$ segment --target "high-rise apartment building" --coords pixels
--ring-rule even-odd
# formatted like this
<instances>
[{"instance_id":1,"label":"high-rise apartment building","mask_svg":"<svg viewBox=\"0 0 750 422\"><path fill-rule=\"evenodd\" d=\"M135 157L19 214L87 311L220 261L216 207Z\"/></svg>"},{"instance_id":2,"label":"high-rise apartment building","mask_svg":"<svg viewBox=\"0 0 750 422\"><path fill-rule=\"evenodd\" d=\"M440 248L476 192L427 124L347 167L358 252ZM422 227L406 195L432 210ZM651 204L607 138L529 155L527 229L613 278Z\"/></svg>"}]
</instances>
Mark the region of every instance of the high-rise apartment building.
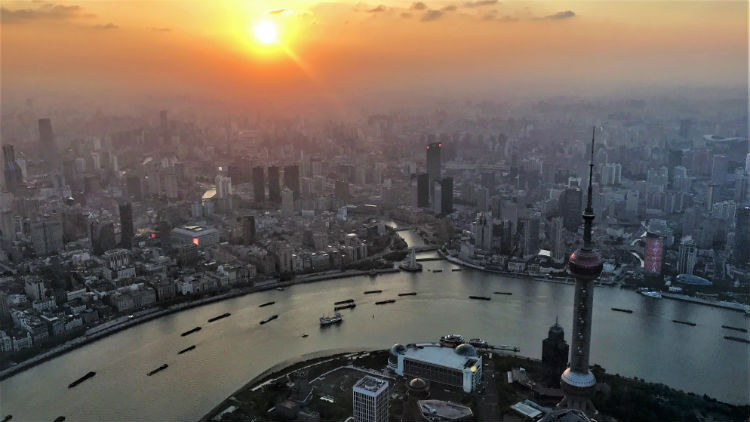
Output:
<instances>
[{"instance_id":1,"label":"high-rise apartment building","mask_svg":"<svg viewBox=\"0 0 750 422\"><path fill-rule=\"evenodd\" d=\"M128 249L132 248L134 233L134 228L132 211L132 207L131 203L119 204L120 223L121 229L121 239L120 244L122 248Z\"/></svg>"},{"instance_id":2,"label":"high-rise apartment building","mask_svg":"<svg viewBox=\"0 0 750 422\"><path fill-rule=\"evenodd\" d=\"M265 186L264 167L254 167L252 171L252 175L253 193L255 202L261 203L265 201Z\"/></svg>"},{"instance_id":3,"label":"high-rise apartment building","mask_svg":"<svg viewBox=\"0 0 750 422\"><path fill-rule=\"evenodd\" d=\"M367 375L358 381L353 388L353 416L355 422L388 422L389 418L389 383L384 380Z\"/></svg>"},{"instance_id":4,"label":"high-rise apartment building","mask_svg":"<svg viewBox=\"0 0 750 422\"><path fill-rule=\"evenodd\" d=\"M268 167L268 181L269 201L276 203L280 203L282 198L281 197L281 192L280 179L279 168L275 166L270 166L272 167Z\"/></svg>"}]
</instances>

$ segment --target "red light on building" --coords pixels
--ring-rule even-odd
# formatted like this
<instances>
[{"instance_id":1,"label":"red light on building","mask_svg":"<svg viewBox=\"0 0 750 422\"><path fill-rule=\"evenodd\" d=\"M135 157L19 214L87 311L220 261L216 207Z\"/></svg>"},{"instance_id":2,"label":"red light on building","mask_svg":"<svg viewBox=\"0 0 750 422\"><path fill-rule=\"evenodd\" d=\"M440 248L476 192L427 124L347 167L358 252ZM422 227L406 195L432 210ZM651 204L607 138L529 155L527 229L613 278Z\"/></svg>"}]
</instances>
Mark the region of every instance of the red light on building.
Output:
<instances>
[{"instance_id":1,"label":"red light on building","mask_svg":"<svg viewBox=\"0 0 750 422\"><path fill-rule=\"evenodd\" d=\"M153 238L151 239L156 238L156 234L155 233L151 233L151 238Z\"/></svg>"},{"instance_id":2,"label":"red light on building","mask_svg":"<svg viewBox=\"0 0 750 422\"><path fill-rule=\"evenodd\" d=\"M195 245L199 245L199 237L198 239L197 237L192 239L192 243Z\"/></svg>"},{"instance_id":3,"label":"red light on building","mask_svg":"<svg viewBox=\"0 0 750 422\"><path fill-rule=\"evenodd\" d=\"M429 145L425 148L428 150L430 149Z\"/></svg>"},{"instance_id":4,"label":"red light on building","mask_svg":"<svg viewBox=\"0 0 750 422\"><path fill-rule=\"evenodd\" d=\"M439 145L438 143L438 147L441 148L442 146L441 142Z\"/></svg>"}]
</instances>

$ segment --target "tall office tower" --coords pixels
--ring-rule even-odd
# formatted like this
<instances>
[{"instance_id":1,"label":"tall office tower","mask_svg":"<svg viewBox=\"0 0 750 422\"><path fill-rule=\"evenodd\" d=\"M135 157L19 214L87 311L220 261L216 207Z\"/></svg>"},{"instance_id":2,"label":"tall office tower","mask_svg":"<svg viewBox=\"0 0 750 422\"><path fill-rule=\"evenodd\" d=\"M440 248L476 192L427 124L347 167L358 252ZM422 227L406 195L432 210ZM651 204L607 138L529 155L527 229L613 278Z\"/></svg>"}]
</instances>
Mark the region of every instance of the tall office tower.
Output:
<instances>
[{"instance_id":1,"label":"tall office tower","mask_svg":"<svg viewBox=\"0 0 750 422\"><path fill-rule=\"evenodd\" d=\"M429 189L430 185L429 180L429 175L426 173L422 173L417 176L417 207L429 207Z\"/></svg>"},{"instance_id":2,"label":"tall office tower","mask_svg":"<svg viewBox=\"0 0 750 422\"><path fill-rule=\"evenodd\" d=\"M491 216L484 213L480 213L475 221L471 225L471 229L475 247L482 250L489 251L492 247L493 229L493 225L491 220Z\"/></svg>"},{"instance_id":3,"label":"tall office tower","mask_svg":"<svg viewBox=\"0 0 750 422\"><path fill-rule=\"evenodd\" d=\"M281 203L281 190L280 181L279 168L275 166L270 166L272 167L268 167L268 183L269 201L276 203Z\"/></svg>"},{"instance_id":4,"label":"tall office tower","mask_svg":"<svg viewBox=\"0 0 750 422\"><path fill-rule=\"evenodd\" d=\"M453 177L444 177L441 182L441 214L446 215L453 213Z\"/></svg>"},{"instance_id":5,"label":"tall office tower","mask_svg":"<svg viewBox=\"0 0 750 422\"><path fill-rule=\"evenodd\" d=\"M162 110L159 112L160 122L160 135L163 143L169 143L169 131L168 110Z\"/></svg>"},{"instance_id":6,"label":"tall office tower","mask_svg":"<svg viewBox=\"0 0 750 422\"><path fill-rule=\"evenodd\" d=\"M164 220L157 221L157 231L156 235L160 241L160 247L165 251L169 251L171 248L171 233L170 226L168 222Z\"/></svg>"},{"instance_id":7,"label":"tall office tower","mask_svg":"<svg viewBox=\"0 0 750 422\"><path fill-rule=\"evenodd\" d=\"M254 198L255 201L260 203L265 201L265 188L264 167L254 167L252 171L252 178Z\"/></svg>"},{"instance_id":8,"label":"tall office tower","mask_svg":"<svg viewBox=\"0 0 750 422\"><path fill-rule=\"evenodd\" d=\"M440 181L442 177L441 166L441 155L442 143L433 142L427 145L426 150L426 163L427 173L429 177L429 197L431 201L435 201L434 190L434 184Z\"/></svg>"},{"instance_id":9,"label":"tall office tower","mask_svg":"<svg viewBox=\"0 0 750 422\"><path fill-rule=\"evenodd\" d=\"M335 198L339 200L347 200L349 197L349 182L342 180L335 181L335 186L334 190Z\"/></svg>"},{"instance_id":10,"label":"tall office tower","mask_svg":"<svg viewBox=\"0 0 750 422\"><path fill-rule=\"evenodd\" d=\"M678 274L693 274L694 267L696 263L697 255L697 248L696 243L691 236L686 236L681 241L679 248Z\"/></svg>"},{"instance_id":11,"label":"tall office tower","mask_svg":"<svg viewBox=\"0 0 750 422\"><path fill-rule=\"evenodd\" d=\"M43 256L51 254L63 248L63 232L62 221L56 216L52 217L48 216L44 216L39 220L30 224L30 235L35 254L38 256Z\"/></svg>"},{"instance_id":12,"label":"tall office tower","mask_svg":"<svg viewBox=\"0 0 750 422\"><path fill-rule=\"evenodd\" d=\"M38 119L38 125L40 141L40 146L43 158L46 162L54 164L58 161L57 147L52 128L50 119L48 118Z\"/></svg>"},{"instance_id":13,"label":"tall office tower","mask_svg":"<svg viewBox=\"0 0 750 422\"><path fill-rule=\"evenodd\" d=\"M137 175L129 175L126 180L128 196L132 199L136 201L142 200L142 186L141 177Z\"/></svg>"},{"instance_id":14,"label":"tall office tower","mask_svg":"<svg viewBox=\"0 0 750 422\"><path fill-rule=\"evenodd\" d=\"M711 173L711 184L721 185L727 181L728 175L728 159L726 155L714 155L713 158Z\"/></svg>"},{"instance_id":15,"label":"tall office tower","mask_svg":"<svg viewBox=\"0 0 750 422\"><path fill-rule=\"evenodd\" d=\"M110 222L101 222L97 220L89 221L89 236L92 250L95 255L100 255L109 250L115 248L116 244L114 230L114 225Z\"/></svg>"},{"instance_id":16,"label":"tall office tower","mask_svg":"<svg viewBox=\"0 0 750 422\"><path fill-rule=\"evenodd\" d=\"M582 193L580 189L576 188L568 188L561 193L559 205L560 205L560 213L563 217L565 229L575 233L580 225L579 214L581 209L582 199Z\"/></svg>"},{"instance_id":17,"label":"tall office tower","mask_svg":"<svg viewBox=\"0 0 750 422\"><path fill-rule=\"evenodd\" d=\"M735 241L733 254L735 259L735 264L739 266L747 266L750 262L750 206L741 206L736 209L735 216Z\"/></svg>"},{"instance_id":18,"label":"tall office tower","mask_svg":"<svg viewBox=\"0 0 750 422\"><path fill-rule=\"evenodd\" d=\"M132 207L131 203L124 203L119 205L119 209L121 230L121 241L120 243L122 248L128 249L132 248L134 233L134 228L132 211Z\"/></svg>"},{"instance_id":19,"label":"tall office tower","mask_svg":"<svg viewBox=\"0 0 750 422\"><path fill-rule=\"evenodd\" d=\"M287 187L293 192L295 200L299 198L300 194L300 181L299 166L294 165L292 166L288 166L284 168L284 185Z\"/></svg>"},{"instance_id":20,"label":"tall office tower","mask_svg":"<svg viewBox=\"0 0 750 422\"><path fill-rule=\"evenodd\" d=\"M566 252L563 234L564 225L563 218L558 216L551 219L550 232L552 255L553 260L559 263L564 261Z\"/></svg>"},{"instance_id":21,"label":"tall office tower","mask_svg":"<svg viewBox=\"0 0 750 422\"><path fill-rule=\"evenodd\" d=\"M521 232L522 248L524 256L530 256L537 255L539 251L539 244L538 240L539 236L540 220L540 214L535 214L527 218L519 219L519 229Z\"/></svg>"},{"instance_id":22,"label":"tall office tower","mask_svg":"<svg viewBox=\"0 0 750 422\"><path fill-rule=\"evenodd\" d=\"M224 199L229 198L232 194L232 178L220 175L217 175L215 179L216 189L216 197L219 199Z\"/></svg>"},{"instance_id":23,"label":"tall office tower","mask_svg":"<svg viewBox=\"0 0 750 422\"><path fill-rule=\"evenodd\" d=\"M282 208L282 214L288 216L293 215L295 207L294 206L294 194L292 190L286 187L281 191L282 202L281 200Z\"/></svg>"},{"instance_id":24,"label":"tall office tower","mask_svg":"<svg viewBox=\"0 0 750 422\"><path fill-rule=\"evenodd\" d=\"M353 388L353 416L355 422L388 422L389 418L389 383L384 380L367 375L358 381Z\"/></svg>"},{"instance_id":25,"label":"tall office tower","mask_svg":"<svg viewBox=\"0 0 750 422\"><path fill-rule=\"evenodd\" d=\"M584 222L584 245L572 254L568 263L569 271L576 279L574 298L573 316L572 345L570 353L570 366L563 373L561 377L561 386L564 396L559 405L583 411L591 410L595 412L591 399L596 385L596 380L589 367L592 316L594 289L593 282L601 274L603 267L603 262L598 252L593 249L592 238L592 227L595 216L592 206L592 192L594 137L595 127L592 136L591 160L589 166L589 179L587 197L587 205L582 215Z\"/></svg>"},{"instance_id":26,"label":"tall office tower","mask_svg":"<svg viewBox=\"0 0 750 422\"><path fill-rule=\"evenodd\" d=\"M439 183L435 183L433 186L434 191L435 199L432 203L431 209L433 214L437 216L442 215L442 185Z\"/></svg>"},{"instance_id":27,"label":"tall office tower","mask_svg":"<svg viewBox=\"0 0 750 422\"><path fill-rule=\"evenodd\" d=\"M4 165L3 169L5 186L8 191L13 192L23 183L23 173L21 169L18 165L15 159L14 149L13 145L2 145Z\"/></svg>"},{"instance_id":28,"label":"tall office tower","mask_svg":"<svg viewBox=\"0 0 750 422\"><path fill-rule=\"evenodd\" d=\"M543 340L542 351L542 364L543 380L546 385L555 387L559 385L560 381L560 375L566 368L569 351L569 346L564 338L564 331L556 319L555 324L550 327L547 338Z\"/></svg>"},{"instance_id":29,"label":"tall office tower","mask_svg":"<svg viewBox=\"0 0 750 422\"><path fill-rule=\"evenodd\" d=\"M249 245L255 242L256 229L255 220L255 216L247 215L242 218L242 244Z\"/></svg>"},{"instance_id":30,"label":"tall office tower","mask_svg":"<svg viewBox=\"0 0 750 422\"><path fill-rule=\"evenodd\" d=\"M644 251L644 272L649 275L660 275L662 271L663 247L663 238L655 232L648 232L646 236Z\"/></svg>"}]
</instances>

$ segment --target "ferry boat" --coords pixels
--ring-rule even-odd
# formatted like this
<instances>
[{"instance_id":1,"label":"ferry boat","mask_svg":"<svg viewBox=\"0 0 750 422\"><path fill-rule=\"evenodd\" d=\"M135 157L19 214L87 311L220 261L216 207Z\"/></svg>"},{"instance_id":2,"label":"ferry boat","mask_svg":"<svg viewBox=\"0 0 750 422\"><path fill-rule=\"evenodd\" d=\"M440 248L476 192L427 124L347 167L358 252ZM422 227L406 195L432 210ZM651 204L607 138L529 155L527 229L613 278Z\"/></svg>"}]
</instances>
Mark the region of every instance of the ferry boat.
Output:
<instances>
[{"instance_id":1,"label":"ferry boat","mask_svg":"<svg viewBox=\"0 0 750 422\"><path fill-rule=\"evenodd\" d=\"M407 292L405 293L399 293L398 296L414 296L418 294L415 292Z\"/></svg>"},{"instance_id":2,"label":"ferry boat","mask_svg":"<svg viewBox=\"0 0 750 422\"><path fill-rule=\"evenodd\" d=\"M641 294L648 297L657 299L661 299L662 297L661 293L657 291L654 291L645 290L640 292L640 294Z\"/></svg>"},{"instance_id":3,"label":"ferry boat","mask_svg":"<svg viewBox=\"0 0 750 422\"><path fill-rule=\"evenodd\" d=\"M260 307L264 307L269 306L275 304L275 301L271 301L269 302L264 303L260 305L258 306Z\"/></svg>"},{"instance_id":4,"label":"ferry boat","mask_svg":"<svg viewBox=\"0 0 750 422\"><path fill-rule=\"evenodd\" d=\"M261 321L260 320L260 325L266 324L267 323L279 317L275 314Z\"/></svg>"},{"instance_id":5,"label":"ferry boat","mask_svg":"<svg viewBox=\"0 0 750 422\"><path fill-rule=\"evenodd\" d=\"M475 347L482 348L488 348L490 344L486 341L482 339L479 338L469 339L469 344Z\"/></svg>"},{"instance_id":6,"label":"ferry boat","mask_svg":"<svg viewBox=\"0 0 750 422\"><path fill-rule=\"evenodd\" d=\"M334 306L334 311L336 311L344 309L352 309L356 307L356 304L354 303L349 303L342 305Z\"/></svg>"},{"instance_id":7,"label":"ferry boat","mask_svg":"<svg viewBox=\"0 0 750 422\"><path fill-rule=\"evenodd\" d=\"M470 295L469 297L470 299L481 300L490 301L491 299L491 298L486 296L482 296Z\"/></svg>"},{"instance_id":8,"label":"ferry boat","mask_svg":"<svg viewBox=\"0 0 750 422\"><path fill-rule=\"evenodd\" d=\"M162 364L161 366L151 371L146 375L151 376L167 368L169 366L166 364Z\"/></svg>"},{"instance_id":9,"label":"ferry boat","mask_svg":"<svg viewBox=\"0 0 750 422\"><path fill-rule=\"evenodd\" d=\"M440 337L440 344L444 346L451 347L455 347L466 342L462 335L454 334L450 334Z\"/></svg>"},{"instance_id":10,"label":"ferry boat","mask_svg":"<svg viewBox=\"0 0 750 422\"><path fill-rule=\"evenodd\" d=\"M320 318L320 324L322 327L326 326L340 323L343 319L342 315L338 312L336 312L333 317L329 316L324 316Z\"/></svg>"},{"instance_id":11,"label":"ferry boat","mask_svg":"<svg viewBox=\"0 0 750 422\"><path fill-rule=\"evenodd\" d=\"M364 294L377 294L382 293L382 290L367 290L369 291L365 291Z\"/></svg>"},{"instance_id":12,"label":"ferry boat","mask_svg":"<svg viewBox=\"0 0 750 422\"><path fill-rule=\"evenodd\" d=\"M72 388L78 385L88 379L96 375L96 372L92 371L91 371L86 374L80 378L74 381L68 385L68 388Z\"/></svg>"},{"instance_id":13,"label":"ferry boat","mask_svg":"<svg viewBox=\"0 0 750 422\"><path fill-rule=\"evenodd\" d=\"M345 299L347 300L342 300L334 302L334 305L339 305L343 304L352 303L354 302L354 299Z\"/></svg>"},{"instance_id":14,"label":"ferry boat","mask_svg":"<svg viewBox=\"0 0 750 422\"><path fill-rule=\"evenodd\" d=\"M397 301L394 299L389 299L387 300L379 301L375 302L375 305L379 305L386 304L394 303Z\"/></svg>"}]
</instances>

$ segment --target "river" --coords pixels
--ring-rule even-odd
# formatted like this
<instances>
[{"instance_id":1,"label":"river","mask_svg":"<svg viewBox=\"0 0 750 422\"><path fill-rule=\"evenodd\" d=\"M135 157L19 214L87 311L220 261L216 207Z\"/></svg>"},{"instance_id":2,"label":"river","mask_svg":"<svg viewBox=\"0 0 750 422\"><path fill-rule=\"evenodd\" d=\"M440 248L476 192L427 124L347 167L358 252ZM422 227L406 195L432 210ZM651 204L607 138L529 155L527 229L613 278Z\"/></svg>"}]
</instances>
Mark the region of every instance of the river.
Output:
<instances>
[{"instance_id":1,"label":"river","mask_svg":"<svg viewBox=\"0 0 750 422\"><path fill-rule=\"evenodd\" d=\"M0 384L0 414L13 414L15 420L51 420L62 414L70 420L152 420L171 421L196 420L252 378L276 363L308 353L331 349L359 347L387 348L393 344L437 340L442 334L455 333L487 339L490 343L520 346L521 355L540 358L542 341L557 316L570 343L573 286L511 278L472 270L450 271L457 266L444 261L425 261L423 273L398 273L331 280L253 294L169 315L126 330L70 352L11 377ZM748 335L721 329L721 325L748 327L748 320L743 313L665 299L651 299L627 290L603 287L595 290L591 361L602 365L608 372L637 377L734 403L748 403L750 350L747 344L723 340L723 335ZM331 311L333 301L354 298L358 307L343 311L344 323L321 330L317 318ZM66 385L92 369L98 375L69 390ZM467 295L492 295L492 302L468 300ZM166 362L169 368L149 378L146 373ZM229 311L232 316L209 324L207 319ZM396 297L397 303L376 307L375 301ZM200 325L203 330L182 338L180 333ZM279 318L262 326L258 321L277 313ZM672 319L695 321L696 327L673 323ZM177 350L195 344L197 349L177 356ZM364 290L383 289L382 295L363 295ZM610 311L611 307L630 308L633 314ZM418 291L418 296L398 297L398 292ZM511 291L510 296L492 294L495 290ZM259 303L277 301L273 306L258 308Z\"/></svg>"}]
</instances>

